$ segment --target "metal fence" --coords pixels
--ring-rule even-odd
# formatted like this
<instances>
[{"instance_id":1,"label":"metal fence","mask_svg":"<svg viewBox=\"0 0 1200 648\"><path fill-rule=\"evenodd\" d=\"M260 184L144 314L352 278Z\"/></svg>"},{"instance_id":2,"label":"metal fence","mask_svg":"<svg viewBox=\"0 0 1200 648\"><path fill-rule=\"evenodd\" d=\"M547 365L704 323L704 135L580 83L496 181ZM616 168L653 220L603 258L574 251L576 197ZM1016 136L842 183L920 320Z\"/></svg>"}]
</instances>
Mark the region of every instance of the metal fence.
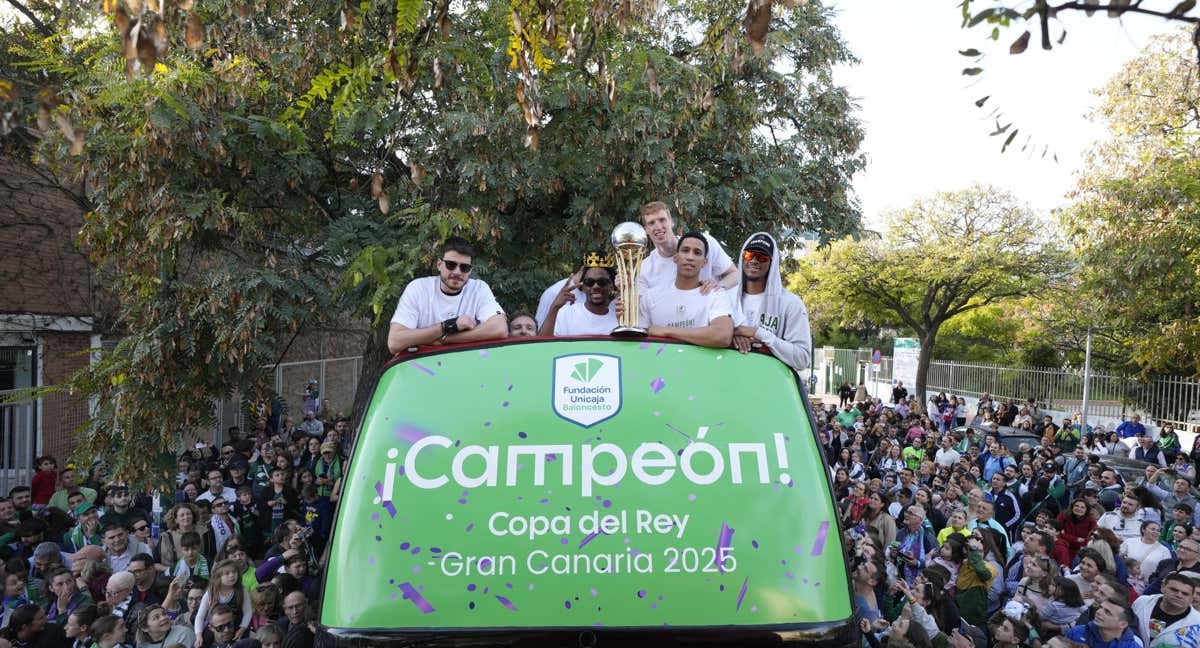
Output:
<instances>
[{"instance_id":1,"label":"metal fence","mask_svg":"<svg viewBox=\"0 0 1200 648\"><path fill-rule=\"evenodd\" d=\"M1083 370L1052 368L1016 368L997 365L942 361L932 361L927 378L927 390L974 397L987 393L996 398L1023 400L1033 397L1044 410L1075 411L1082 407ZM1146 380L1101 373L1092 373L1089 382L1089 411L1090 415L1120 418L1137 413L1152 420L1182 423L1200 423L1200 381L1176 376L1160 376ZM837 372L847 377L836 379L832 384L833 390L844 379L855 385L854 376L890 381L892 374L892 358L884 356L877 374L870 367L870 350L833 349L832 360Z\"/></svg>"},{"instance_id":2,"label":"metal fence","mask_svg":"<svg viewBox=\"0 0 1200 648\"><path fill-rule=\"evenodd\" d=\"M298 422L302 419L304 411L304 390L309 381L315 379L317 383L322 409L329 408L334 412L349 412L353 403L362 369L362 356L348 356L320 360L282 363L264 368L273 369L273 390L283 398L286 413ZM220 443L229 427L236 426L243 430L252 427L253 421L247 421L248 408L237 398L214 401L215 423L213 433L213 442Z\"/></svg>"},{"instance_id":3,"label":"metal fence","mask_svg":"<svg viewBox=\"0 0 1200 648\"><path fill-rule=\"evenodd\" d=\"M0 390L0 493L7 494L13 486L31 484L34 469L33 462L37 439L37 402L30 400L3 403L3 399L14 392Z\"/></svg>"}]
</instances>

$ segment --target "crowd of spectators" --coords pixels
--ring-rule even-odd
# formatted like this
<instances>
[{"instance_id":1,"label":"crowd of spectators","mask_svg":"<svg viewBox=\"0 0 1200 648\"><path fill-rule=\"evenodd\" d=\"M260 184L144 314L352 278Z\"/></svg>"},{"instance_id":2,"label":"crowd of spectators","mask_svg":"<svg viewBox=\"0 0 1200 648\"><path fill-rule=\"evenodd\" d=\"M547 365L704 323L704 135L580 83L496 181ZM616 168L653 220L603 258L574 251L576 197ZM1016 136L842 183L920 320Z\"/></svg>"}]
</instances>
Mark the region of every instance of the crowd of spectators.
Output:
<instances>
[{"instance_id":1,"label":"crowd of spectators","mask_svg":"<svg viewBox=\"0 0 1200 648\"><path fill-rule=\"evenodd\" d=\"M53 456L38 457L32 483L12 488L7 498L0 498L0 553L4 591L0 606L0 648L112 648L119 646L156 648L302 648L330 644L330 637L316 628L313 607L322 550L329 537L349 447L350 422L319 401L315 383L305 389L304 418L298 423L288 415L264 416L247 435L232 427L219 447L198 441L178 458L175 478L154 489L135 489L111 479L102 461L86 467L60 464Z\"/></svg>"},{"instance_id":2,"label":"crowd of spectators","mask_svg":"<svg viewBox=\"0 0 1200 648\"><path fill-rule=\"evenodd\" d=\"M867 646L1056 647L1120 648L1200 645L1200 518L1193 484L1200 459L1200 442L1187 453L1169 425L1151 433L1135 416L1111 433L1070 418L1057 423L1040 412L1036 402L1000 402L985 395L969 410L963 397L935 394L923 411L900 384L888 403L845 385L837 392L842 404L817 408L818 435L831 467L835 498L843 524L857 618Z\"/></svg>"}]
</instances>

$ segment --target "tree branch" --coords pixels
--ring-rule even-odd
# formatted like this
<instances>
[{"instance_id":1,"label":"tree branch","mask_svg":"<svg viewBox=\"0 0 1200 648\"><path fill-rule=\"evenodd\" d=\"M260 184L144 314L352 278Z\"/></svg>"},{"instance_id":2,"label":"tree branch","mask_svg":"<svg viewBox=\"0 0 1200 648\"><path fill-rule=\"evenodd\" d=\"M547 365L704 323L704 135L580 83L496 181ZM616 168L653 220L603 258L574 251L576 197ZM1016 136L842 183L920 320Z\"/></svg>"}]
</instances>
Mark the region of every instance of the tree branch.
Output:
<instances>
[{"instance_id":1,"label":"tree branch","mask_svg":"<svg viewBox=\"0 0 1200 648\"><path fill-rule=\"evenodd\" d=\"M52 30L30 10L18 0L7 0L10 4L27 17L38 31L45 37L50 37L54 34Z\"/></svg>"}]
</instances>

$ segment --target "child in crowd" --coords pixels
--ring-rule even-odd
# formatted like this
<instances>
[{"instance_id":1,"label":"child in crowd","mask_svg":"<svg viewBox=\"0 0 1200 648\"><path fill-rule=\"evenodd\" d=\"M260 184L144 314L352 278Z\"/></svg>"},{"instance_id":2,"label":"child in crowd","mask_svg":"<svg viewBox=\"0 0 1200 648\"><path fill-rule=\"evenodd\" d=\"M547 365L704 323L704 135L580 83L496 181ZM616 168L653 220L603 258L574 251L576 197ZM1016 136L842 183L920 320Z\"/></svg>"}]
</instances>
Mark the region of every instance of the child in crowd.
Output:
<instances>
[{"instance_id":1,"label":"child in crowd","mask_svg":"<svg viewBox=\"0 0 1200 648\"><path fill-rule=\"evenodd\" d=\"M196 578L208 579L210 575L208 561L201 553L202 540L199 534L192 530L183 534L180 541L180 558L176 563L170 575L187 579Z\"/></svg>"},{"instance_id":2,"label":"child in crowd","mask_svg":"<svg viewBox=\"0 0 1200 648\"><path fill-rule=\"evenodd\" d=\"M31 489L31 500L34 510L40 510L45 508L56 490L58 477L57 468L57 460L52 456L47 455L36 458L35 464L38 470L32 478Z\"/></svg>"}]
</instances>

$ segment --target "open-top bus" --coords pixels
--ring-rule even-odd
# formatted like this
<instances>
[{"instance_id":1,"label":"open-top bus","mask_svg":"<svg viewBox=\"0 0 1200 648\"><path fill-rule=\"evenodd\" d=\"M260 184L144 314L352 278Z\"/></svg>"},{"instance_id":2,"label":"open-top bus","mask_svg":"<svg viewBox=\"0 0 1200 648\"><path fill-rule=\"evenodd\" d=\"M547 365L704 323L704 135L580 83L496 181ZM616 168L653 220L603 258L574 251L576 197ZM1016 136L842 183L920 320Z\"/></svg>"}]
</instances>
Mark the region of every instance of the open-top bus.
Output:
<instances>
[{"instance_id":1,"label":"open-top bus","mask_svg":"<svg viewBox=\"0 0 1200 648\"><path fill-rule=\"evenodd\" d=\"M855 641L851 596L828 470L812 430L814 423L802 385L793 370L766 353L745 354L654 339L578 338L512 338L481 345L430 347L397 356L382 373L360 425L328 550L318 622L342 644L368 645L771 645Z\"/></svg>"}]
</instances>

